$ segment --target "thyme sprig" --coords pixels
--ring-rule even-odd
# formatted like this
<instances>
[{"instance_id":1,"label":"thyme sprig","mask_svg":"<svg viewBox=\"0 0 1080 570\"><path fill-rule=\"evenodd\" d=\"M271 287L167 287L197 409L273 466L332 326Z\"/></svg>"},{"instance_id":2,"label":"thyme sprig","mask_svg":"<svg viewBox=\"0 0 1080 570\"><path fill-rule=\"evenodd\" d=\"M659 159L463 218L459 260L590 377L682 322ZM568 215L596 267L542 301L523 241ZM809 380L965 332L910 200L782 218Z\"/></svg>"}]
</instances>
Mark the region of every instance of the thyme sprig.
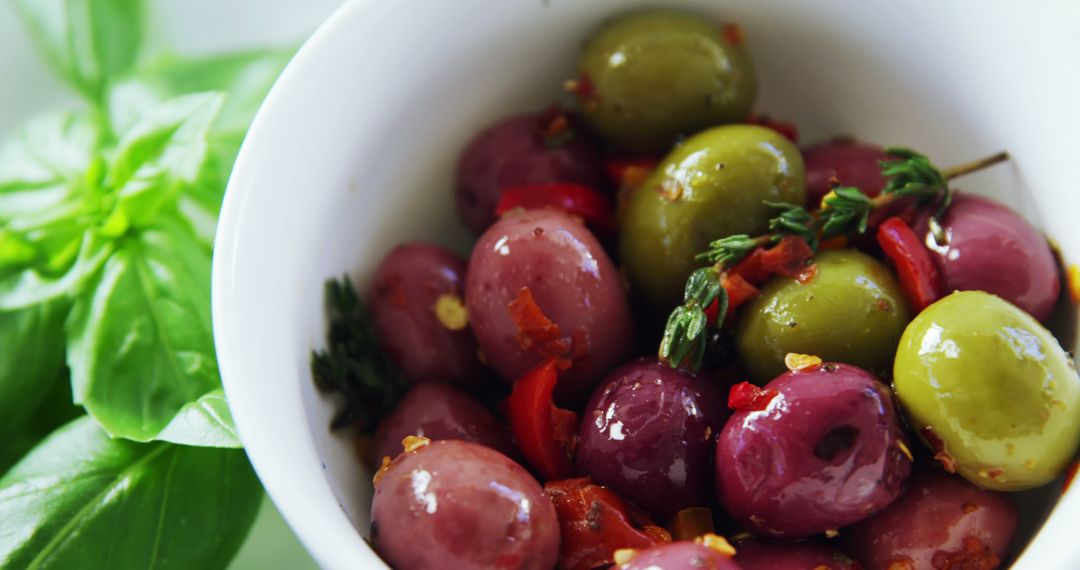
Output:
<instances>
[{"instance_id":1,"label":"thyme sprig","mask_svg":"<svg viewBox=\"0 0 1080 570\"><path fill-rule=\"evenodd\" d=\"M720 299L723 306L712 326L719 329L725 316L728 300L726 291L721 285L724 273L756 249L778 242L787 235L799 236L816 252L822 240L865 233L870 213L906 197L914 197L921 208L936 203L937 208L930 227L938 227L937 220L951 204L953 193L948 186L949 180L1007 160L1007 153L1002 152L942 171L925 156L908 148L890 147L884 150L890 159L880 162L882 173L889 181L878 196L871 198L854 186L841 186L837 181L818 210L812 212L799 205L783 202L764 202L768 206L778 209L779 213L768 221L769 233L754 237L747 234L735 234L710 242L707 249L694 258L713 265L695 271L688 280L683 304L675 308L668 319L658 354L660 360L674 367L682 366L697 371L705 354L709 325L704 312L713 299ZM718 291L710 297L699 294L706 282L716 284Z\"/></svg>"},{"instance_id":2,"label":"thyme sprig","mask_svg":"<svg viewBox=\"0 0 1080 570\"><path fill-rule=\"evenodd\" d=\"M353 424L362 434L374 430L379 420L391 411L405 391L405 384L395 368L380 348L364 306L347 275L340 280L331 280L326 283L325 297L330 320L327 349L312 353L311 367L315 384L320 391L341 394L345 406L333 417L330 427L335 430Z\"/></svg>"}]
</instances>

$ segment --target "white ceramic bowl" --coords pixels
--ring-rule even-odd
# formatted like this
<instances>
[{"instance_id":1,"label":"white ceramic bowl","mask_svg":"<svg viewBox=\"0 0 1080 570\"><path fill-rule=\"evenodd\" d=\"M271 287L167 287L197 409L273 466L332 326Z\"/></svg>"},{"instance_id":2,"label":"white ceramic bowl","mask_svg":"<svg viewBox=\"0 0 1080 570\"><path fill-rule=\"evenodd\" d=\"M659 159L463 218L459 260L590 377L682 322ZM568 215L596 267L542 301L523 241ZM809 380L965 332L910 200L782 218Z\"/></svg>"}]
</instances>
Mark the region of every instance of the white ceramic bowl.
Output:
<instances>
[{"instance_id":1,"label":"white ceramic bowl","mask_svg":"<svg viewBox=\"0 0 1080 570\"><path fill-rule=\"evenodd\" d=\"M384 251L402 239L431 239L468 249L468 238L452 211L452 168L461 146L479 127L509 112L535 109L559 97L562 80L570 76L581 41L604 17L646 2L610 0L357 0L343 6L303 48L275 86L256 119L237 162L221 216L214 261L213 314L218 355L232 411L252 462L275 503L318 561L328 568L374 568L383 566L363 540L368 525L369 475L359 465L349 441L326 430L336 403L315 393L309 369L310 350L323 344L326 321L323 310L323 281L348 271L361 284ZM1001 2L813 2L685 0L672 3L743 24L761 80L760 109L797 121L807 141L836 133L852 133L868 140L916 147L946 166L1007 148L1015 162L962 180L959 186L1007 201L1043 226L1071 260L1080 259L1080 192L1076 192L1080 83L1073 70L1080 45L1077 4ZM1080 491L1064 498L1016 568L1080 568L1080 546L1074 536L1080 524Z\"/></svg>"}]
</instances>

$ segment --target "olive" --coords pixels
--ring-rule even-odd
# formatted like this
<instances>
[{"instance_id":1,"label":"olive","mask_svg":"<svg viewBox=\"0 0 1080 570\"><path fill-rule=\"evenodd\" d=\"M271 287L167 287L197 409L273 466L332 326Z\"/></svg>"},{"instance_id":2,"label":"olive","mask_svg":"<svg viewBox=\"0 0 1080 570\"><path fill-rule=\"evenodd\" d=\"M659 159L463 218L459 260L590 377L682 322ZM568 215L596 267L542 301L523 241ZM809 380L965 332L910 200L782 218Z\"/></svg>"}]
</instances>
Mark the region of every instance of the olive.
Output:
<instances>
[{"instance_id":1,"label":"olive","mask_svg":"<svg viewBox=\"0 0 1080 570\"><path fill-rule=\"evenodd\" d=\"M433 440L458 440L475 442L492 448L508 456L515 457L516 451L506 429L493 414L475 400L453 388L442 384L424 383L412 387L390 415L382 419L372 442L372 460L376 465L385 457L395 458L402 450L402 440L407 436L420 436Z\"/></svg>"},{"instance_id":2,"label":"olive","mask_svg":"<svg viewBox=\"0 0 1080 570\"><path fill-rule=\"evenodd\" d=\"M849 138L840 138L810 146L802 151L806 169L807 205L812 209L818 208L823 198L831 189L831 179L835 177L842 186L855 186L871 197L878 196L888 181L882 174L880 162L889 160L889 156L877 145L857 142Z\"/></svg>"},{"instance_id":3,"label":"olive","mask_svg":"<svg viewBox=\"0 0 1080 570\"><path fill-rule=\"evenodd\" d=\"M474 443L449 440L433 442L414 451L401 454L377 475L371 509L371 539L377 551L394 568L416 570L453 568L462 570L500 568L545 570L553 568L558 557L560 537L556 509L537 481L521 466L494 450Z\"/></svg>"},{"instance_id":4,"label":"olive","mask_svg":"<svg viewBox=\"0 0 1080 570\"><path fill-rule=\"evenodd\" d=\"M883 376L889 372L898 341L910 317L902 292L887 268L869 256L853 250L824 251L815 258L817 273L808 283L802 284L790 278L774 277L763 289L761 295L743 308L736 335L742 363L755 379L765 381L785 371L784 358L787 353L812 354L826 360L856 365Z\"/></svg>"},{"instance_id":5,"label":"olive","mask_svg":"<svg viewBox=\"0 0 1080 570\"><path fill-rule=\"evenodd\" d=\"M630 560L618 566L619 570L697 570L701 569L722 570L741 570L740 565L734 561L729 554L702 544L688 541L678 541L673 543L658 545L634 554Z\"/></svg>"},{"instance_id":6,"label":"olive","mask_svg":"<svg viewBox=\"0 0 1080 570\"><path fill-rule=\"evenodd\" d=\"M609 486L660 519L666 519L680 509L707 504L711 497L711 473L715 438L726 416L723 399L707 378L672 368L654 360L640 359L614 371L593 395L583 414L576 460L579 471L601 484Z\"/></svg>"},{"instance_id":7,"label":"olive","mask_svg":"<svg viewBox=\"0 0 1080 570\"><path fill-rule=\"evenodd\" d=\"M896 392L913 428L921 434L941 463L983 488L1011 491L1033 488L1049 482L1061 473L1080 444L1080 380L1070 359L1053 336L1027 313L996 296L978 290L953 293L928 307L910 323L902 336L895 361L894 378Z\"/></svg>"},{"instance_id":8,"label":"olive","mask_svg":"<svg viewBox=\"0 0 1080 570\"><path fill-rule=\"evenodd\" d=\"M769 220L777 212L762 201L803 203L805 195L802 158L794 144L773 130L754 125L731 125L711 129L688 139L665 158L650 176L625 199L619 215L619 252L634 291L657 308L667 308L679 301L687 278L702 263L694 257L705 250L709 242L734 234L758 234L767 230Z\"/></svg>"},{"instance_id":9,"label":"olive","mask_svg":"<svg viewBox=\"0 0 1080 570\"><path fill-rule=\"evenodd\" d=\"M670 10L650 10L627 14L606 23L587 40L579 62L579 84L576 90L584 118L601 136L618 146L631 151L654 152L667 150L678 135L689 135L705 127L744 120L749 114L758 89L754 69L737 27L729 27L726 34L717 23L696 15Z\"/></svg>"},{"instance_id":10,"label":"olive","mask_svg":"<svg viewBox=\"0 0 1080 570\"><path fill-rule=\"evenodd\" d=\"M1060 275L1055 258L1044 235L1018 214L1007 207L984 197L959 193L940 221L943 236L940 242L929 231L929 211L916 221L915 228L922 235L940 272L947 291L962 290L980 290L997 295L1044 322L1049 317L1058 299L1060 288Z\"/></svg>"},{"instance_id":11,"label":"olive","mask_svg":"<svg viewBox=\"0 0 1080 570\"><path fill-rule=\"evenodd\" d=\"M456 174L455 199L460 218L475 234L480 234L496 220L495 210L503 190L508 187L532 183L560 182L575 183L602 189L605 183L604 171L599 152L590 140L575 133L568 127L563 132L564 140L553 140L546 130L559 115L550 111L509 116L484 129L471 140L459 157Z\"/></svg>"},{"instance_id":12,"label":"olive","mask_svg":"<svg viewBox=\"0 0 1080 570\"><path fill-rule=\"evenodd\" d=\"M846 529L841 535L853 554L870 570L893 568L969 568L988 569L997 567L1005 557L1018 522L1018 510L1010 495L981 489L960 478L932 468L917 469L904 496L879 513Z\"/></svg>"},{"instance_id":13,"label":"olive","mask_svg":"<svg viewBox=\"0 0 1080 570\"><path fill-rule=\"evenodd\" d=\"M731 415L717 439L715 466L717 495L724 510L757 535L774 538L796 539L834 530L863 519L897 499L908 479L912 464L890 390L874 376L854 366L830 363L782 375L765 386L772 399L763 403L764 409L739 409Z\"/></svg>"}]
</instances>

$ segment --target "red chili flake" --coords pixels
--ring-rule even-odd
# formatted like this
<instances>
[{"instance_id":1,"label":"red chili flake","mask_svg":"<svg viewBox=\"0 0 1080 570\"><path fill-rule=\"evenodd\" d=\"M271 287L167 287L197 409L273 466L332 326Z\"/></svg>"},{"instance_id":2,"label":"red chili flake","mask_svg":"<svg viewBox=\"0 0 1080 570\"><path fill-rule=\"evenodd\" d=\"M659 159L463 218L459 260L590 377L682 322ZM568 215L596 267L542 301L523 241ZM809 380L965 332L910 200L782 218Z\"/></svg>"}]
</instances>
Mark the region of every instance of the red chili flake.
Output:
<instances>
[{"instance_id":1,"label":"red chili flake","mask_svg":"<svg viewBox=\"0 0 1080 570\"><path fill-rule=\"evenodd\" d=\"M970 503L964 503L962 506L962 510L965 514L969 514L975 512L980 508L976 504Z\"/></svg>"},{"instance_id":2,"label":"red chili flake","mask_svg":"<svg viewBox=\"0 0 1080 570\"><path fill-rule=\"evenodd\" d=\"M1080 466L1080 462L1074 462L1066 471L1064 476L1062 492L1063 496L1066 491L1067 492L1075 477Z\"/></svg>"},{"instance_id":3,"label":"red chili flake","mask_svg":"<svg viewBox=\"0 0 1080 570\"><path fill-rule=\"evenodd\" d=\"M916 570L913 560L906 556L892 560L886 570Z\"/></svg>"},{"instance_id":4,"label":"red chili flake","mask_svg":"<svg viewBox=\"0 0 1080 570\"><path fill-rule=\"evenodd\" d=\"M540 127L540 136L542 140L547 148L556 148L570 142L574 138L575 134L571 126L568 116L558 106L554 106L547 112L550 116L541 120Z\"/></svg>"},{"instance_id":5,"label":"red chili flake","mask_svg":"<svg viewBox=\"0 0 1080 570\"><path fill-rule=\"evenodd\" d=\"M726 273L721 276L721 285L727 293L729 302L727 311L728 317L741 305L754 298L760 294L760 291L740 275Z\"/></svg>"},{"instance_id":6,"label":"red chili flake","mask_svg":"<svg viewBox=\"0 0 1080 570\"><path fill-rule=\"evenodd\" d=\"M760 411L766 409L771 401L778 395L776 390L769 388L763 389L755 385L748 382L742 382L732 386L729 392L728 403L728 408L738 411Z\"/></svg>"},{"instance_id":7,"label":"red chili flake","mask_svg":"<svg viewBox=\"0 0 1080 570\"><path fill-rule=\"evenodd\" d=\"M800 236L788 235L783 238L774 246L764 251L761 261L764 268L772 273L794 278L801 283L809 282L816 274L816 266L809 263L814 253L807 243Z\"/></svg>"},{"instance_id":8,"label":"red chili flake","mask_svg":"<svg viewBox=\"0 0 1080 570\"><path fill-rule=\"evenodd\" d=\"M726 42L735 46L743 46L746 40L745 33L742 27L736 23L724 23L721 28L722 37Z\"/></svg>"},{"instance_id":9,"label":"red chili flake","mask_svg":"<svg viewBox=\"0 0 1080 570\"><path fill-rule=\"evenodd\" d=\"M939 551L935 552L931 560L932 567L938 570L992 570L1000 566L1000 559L978 538L970 536L964 539L962 547L959 551L953 552Z\"/></svg>"},{"instance_id":10,"label":"red chili flake","mask_svg":"<svg viewBox=\"0 0 1080 570\"><path fill-rule=\"evenodd\" d=\"M558 341L561 335L559 326L548 318L537 304L529 288L523 286L519 291L517 297L508 304L510 315L517 328L517 337L521 348L526 350L535 346L540 348L547 343Z\"/></svg>"},{"instance_id":11,"label":"red chili flake","mask_svg":"<svg viewBox=\"0 0 1080 570\"><path fill-rule=\"evenodd\" d=\"M948 473L956 474L956 462L948 452L943 441L930 426L926 426L919 431L922 436L935 453L933 459L939 462Z\"/></svg>"},{"instance_id":12,"label":"red chili flake","mask_svg":"<svg viewBox=\"0 0 1080 570\"><path fill-rule=\"evenodd\" d=\"M587 73L582 72L576 80L571 80L566 83L566 89L578 96L585 99L595 99L597 96L595 86L590 77Z\"/></svg>"}]
</instances>

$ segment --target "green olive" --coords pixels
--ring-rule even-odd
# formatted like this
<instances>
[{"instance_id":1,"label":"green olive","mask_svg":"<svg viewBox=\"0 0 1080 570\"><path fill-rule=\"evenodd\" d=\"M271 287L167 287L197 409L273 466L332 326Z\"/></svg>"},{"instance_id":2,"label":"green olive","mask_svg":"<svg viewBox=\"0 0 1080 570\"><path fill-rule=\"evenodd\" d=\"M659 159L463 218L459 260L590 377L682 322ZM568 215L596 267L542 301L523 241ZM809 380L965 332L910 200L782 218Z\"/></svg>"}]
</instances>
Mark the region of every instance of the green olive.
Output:
<instances>
[{"instance_id":1,"label":"green olive","mask_svg":"<svg viewBox=\"0 0 1080 570\"><path fill-rule=\"evenodd\" d=\"M978 290L954 293L923 310L908 326L900 342L894 368L894 379L897 395L912 425L947 464L950 458L958 472L973 483L989 489L1011 491L1027 489L1049 483L1066 467L1080 443L1080 379L1070 360L1055 338L1030 315L996 296Z\"/></svg>"},{"instance_id":2,"label":"green olive","mask_svg":"<svg viewBox=\"0 0 1080 570\"><path fill-rule=\"evenodd\" d=\"M680 302L686 278L703 263L695 259L711 241L739 233L756 234L767 231L768 221L778 211L764 204L765 200L803 204L805 197L804 171L801 155L795 145L771 129L747 125L729 125L708 130L689 139L672 151L649 177L624 200L619 213L619 252L635 293L657 308L666 309Z\"/></svg>"},{"instance_id":3,"label":"green olive","mask_svg":"<svg viewBox=\"0 0 1080 570\"><path fill-rule=\"evenodd\" d=\"M654 10L627 14L607 23L589 38L579 61L579 78L590 83L590 89L577 89L583 115L592 127L613 144L633 151L656 152L668 149L678 135L688 135L710 126L744 120L749 115L757 90L755 73L747 51L736 33L735 43L724 37L718 24L699 16L671 10Z\"/></svg>"},{"instance_id":4,"label":"green olive","mask_svg":"<svg viewBox=\"0 0 1080 570\"><path fill-rule=\"evenodd\" d=\"M773 278L763 289L761 295L742 308L736 335L737 344L744 367L759 382L766 382L785 371L784 358L787 353L814 354L826 361L853 364L880 375L889 372L898 342L911 315L901 291L888 269L875 259L855 250L825 251L816 257L817 274L808 283L802 284L790 278Z\"/></svg>"}]
</instances>

